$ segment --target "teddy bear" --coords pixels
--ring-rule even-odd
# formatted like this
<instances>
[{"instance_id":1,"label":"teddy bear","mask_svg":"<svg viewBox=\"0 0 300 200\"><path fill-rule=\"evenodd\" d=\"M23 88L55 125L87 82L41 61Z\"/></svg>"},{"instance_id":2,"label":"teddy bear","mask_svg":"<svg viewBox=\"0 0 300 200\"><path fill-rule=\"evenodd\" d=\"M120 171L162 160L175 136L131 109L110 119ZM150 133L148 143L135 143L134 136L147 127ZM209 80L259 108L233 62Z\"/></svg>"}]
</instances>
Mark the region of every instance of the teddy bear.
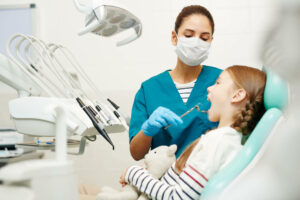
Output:
<instances>
[{"instance_id":1,"label":"teddy bear","mask_svg":"<svg viewBox=\"0 0 300 200\"><path fill-rule=\"evenodd\" d=\"M161 178L164 174L171 166L176 160L175 154L177 147L175 144L170 146L160 146L152 150L145 155L144 161L143 165L152 176L157 179ZM146 200L149 198L145 194L141 194L134 186L128 184L120 190L114 189L110 187L102 187L98 195L97 196L97 200Z\"/></svg>"}]
</instances>

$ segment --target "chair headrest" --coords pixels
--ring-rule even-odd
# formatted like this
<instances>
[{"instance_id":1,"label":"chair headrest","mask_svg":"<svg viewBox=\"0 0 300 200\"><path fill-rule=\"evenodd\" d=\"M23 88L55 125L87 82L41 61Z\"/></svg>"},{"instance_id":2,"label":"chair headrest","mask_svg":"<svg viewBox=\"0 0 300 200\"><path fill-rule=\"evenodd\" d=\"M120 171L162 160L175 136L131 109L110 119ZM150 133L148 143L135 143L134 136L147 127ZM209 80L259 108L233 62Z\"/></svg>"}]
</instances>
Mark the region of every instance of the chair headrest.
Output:
<instances>
[{"instance_id":1,"label":"chair headrest","mask_svg":"<svg viewBox=\"0 0 300 200\"><path fill-rule=\"evenodd\" d=\"M288 87L286 82L280 77L269 69L264 67L263 69L266 73L266 84L264 94L264 103L266 110L270 109L271 108L277 108L281 110L287 105L288 101Z\"/></svg>"}]
</instances>

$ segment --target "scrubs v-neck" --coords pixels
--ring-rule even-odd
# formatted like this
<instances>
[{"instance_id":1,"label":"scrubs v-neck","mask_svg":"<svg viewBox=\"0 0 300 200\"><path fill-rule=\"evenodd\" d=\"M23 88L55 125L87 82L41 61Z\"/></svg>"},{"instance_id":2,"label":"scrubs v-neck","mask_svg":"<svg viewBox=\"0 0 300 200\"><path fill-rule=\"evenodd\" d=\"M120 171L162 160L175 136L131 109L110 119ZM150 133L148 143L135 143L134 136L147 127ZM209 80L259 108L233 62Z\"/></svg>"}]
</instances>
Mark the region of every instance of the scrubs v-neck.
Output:
<instances>
[{"instance_id":1,"label":"scrubs v-neck","mask_svg":"<svg viewBox=\"0 0 300 200\"><path fill-rule=\"evenodd\" d=\"M169 109L178 115L181 115L199 103L200 109L203 110L208 110L210 106L210 103L207 99L207 88L215 83L215 82L222 70L214 67L204 65L201 72L198 77L187 102L184 103L170 75L168 70L149 79L142 83L141 87L135 97L132 109L129 133L129 140L131 140L141 129L142 124L147 120L154 110L161 106ZM206 113L199 112L195 109L181 119L185 122L179 126L170 126L167 130L161 129L159 133L152 138L151 149L155 148L162 145L168 145L177 144L176 158L180 155L188 145L208 130L215 128L219 124L212 122L210 122Z\"/></svg>"}]
</instances>

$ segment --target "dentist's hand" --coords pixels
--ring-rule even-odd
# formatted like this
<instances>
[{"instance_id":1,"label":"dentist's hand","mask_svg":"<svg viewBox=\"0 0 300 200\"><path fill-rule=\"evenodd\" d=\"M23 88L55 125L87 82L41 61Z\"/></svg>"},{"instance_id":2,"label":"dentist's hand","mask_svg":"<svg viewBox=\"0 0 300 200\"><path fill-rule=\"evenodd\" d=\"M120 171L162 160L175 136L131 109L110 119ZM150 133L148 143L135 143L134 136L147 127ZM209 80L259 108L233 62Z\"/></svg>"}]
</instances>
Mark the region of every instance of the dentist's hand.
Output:
<instances>
[{"instance_id":1,"label":"dentist's hand","mask_svg":"<svg viewBox=\"0 0 300 200\"><path fill-rule=\"evenodd\" d=\"M158 107L150 116L148 120L143 123L141 130L143 131L145 135L150 137L154 136L159 132L161 128L168 126L170 124L177 126L183 123L182 119L180 117L170 110L164 107Z\"/></svg>"}]
</instances>

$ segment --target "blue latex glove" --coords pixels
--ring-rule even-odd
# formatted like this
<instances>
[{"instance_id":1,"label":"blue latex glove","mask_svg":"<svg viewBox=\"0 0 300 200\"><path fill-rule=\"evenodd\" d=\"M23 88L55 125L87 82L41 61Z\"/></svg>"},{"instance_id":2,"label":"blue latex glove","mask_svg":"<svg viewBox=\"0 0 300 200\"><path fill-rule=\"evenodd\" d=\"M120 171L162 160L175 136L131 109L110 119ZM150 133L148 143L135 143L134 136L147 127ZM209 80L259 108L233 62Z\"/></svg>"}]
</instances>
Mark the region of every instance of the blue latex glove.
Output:
<instances>
[{"instance_id":1,"label":"blue latex glove","mask_svg":"<svg viewBox=\"0 0 300 200\"><path fill-rule=\"evenodd\" d=\"M149 119L144 122L141 129L147 137L148 136L155 136L158 132L159 134L160 129L169 125L170 124L172 124L172 126L177 126L183 123L182 119L180 117L170 110L164 107L159 107L150 115Z\"/></svg>"}]
</instances>

